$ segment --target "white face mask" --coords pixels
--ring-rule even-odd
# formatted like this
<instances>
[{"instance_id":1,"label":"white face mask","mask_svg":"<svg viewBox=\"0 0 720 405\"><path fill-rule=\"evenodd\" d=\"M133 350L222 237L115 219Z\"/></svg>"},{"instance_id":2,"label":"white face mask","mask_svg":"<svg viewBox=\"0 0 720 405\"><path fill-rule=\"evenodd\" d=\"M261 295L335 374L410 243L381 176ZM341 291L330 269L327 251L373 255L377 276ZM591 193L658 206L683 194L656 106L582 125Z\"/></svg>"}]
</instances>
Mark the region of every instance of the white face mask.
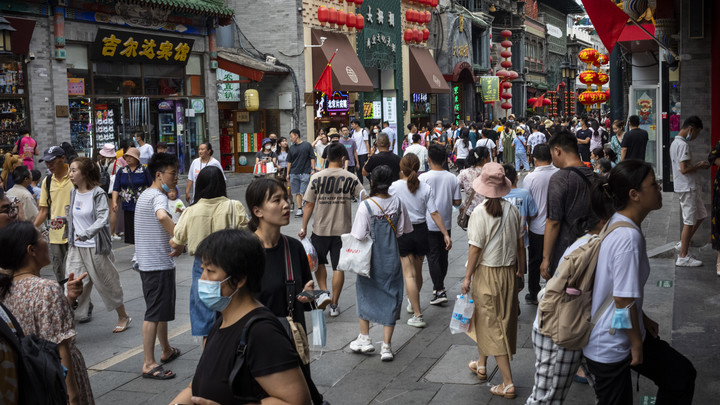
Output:
<instances>
[{"instance_id":1,"label":"white face mask","mask_svg":"<svg viewBox=\"0 0 720 405\"><path fill-rule=\"evenodd\" d=\"M378 130L376 129L373 130L374 133L378 133Z\"/></svg>"},{"instance_id":2,"label":"white face mask","mask_svg":"<svg viewBox=\"0 0 720 405\"><path fill-rule=\"evenodd\" d=\"M269 143L265 145L265 149L267 150L271 149L271 146L273 146Z\"/></svg>"}]
</instances>

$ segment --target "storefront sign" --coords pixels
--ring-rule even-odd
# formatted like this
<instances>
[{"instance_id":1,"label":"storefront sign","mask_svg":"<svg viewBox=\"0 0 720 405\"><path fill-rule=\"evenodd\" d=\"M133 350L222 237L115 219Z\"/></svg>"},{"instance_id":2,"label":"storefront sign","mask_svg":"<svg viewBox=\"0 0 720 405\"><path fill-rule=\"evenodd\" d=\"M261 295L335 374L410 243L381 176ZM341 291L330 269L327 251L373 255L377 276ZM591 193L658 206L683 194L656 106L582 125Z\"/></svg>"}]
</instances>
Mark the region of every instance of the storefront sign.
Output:
<instances>
[{"instance_id":1,"label":"storefront sign","mask_svg":"<svg viewBox=\"0 0 720 405\"><path fill-rule=\"evenodd\" d=\"M196 114L200 114L205 113L205 107L204 100L202 99L192 99L191 104L192 108Z\"/></svg>"},{"instance_id":2,"label":"storefront sign","mask_svg":"<svg viewBox=\"0 0 720 405\"><path fill-rule=\"evenodd\" d=\"M331 96L327 98L326 109L329 115L346 115L348 111L349 107L349 97L347 92L335 91Z\"/></svg>"},{"instance_id":3,"label":"storefront sign","mask_svg":"<svg viewBox=\"0 0 720 405\"><path fill-rule=\"evenodd\" d=\"M495 76L483 76L479 79L481 80L482 96L484 102L499 101L499 77Z\"/></svg>"},{"instance_id":4,"label":"storefront sign","mask_svg":"<svg viewBox=\"0 0 720 405\"><path fill-rule=\"evenodd\" d=\"M428 94L426 93L413 93L412 96L412 102L415 103L424 103L428 102Z\"/></svg>"},{"instance_id":5,"label":"storefront sign","mask_svg":"<svg viewBox=\"0 0 720 405\"><path fill-rule=\"evenodd\" d=\"M98 61L132 63L158 64L186 66L194 41L190 39L170 37L134 32L99 29L92 47L92 59Z\"/></svg>"},{"instance_id":6,"label":"storefront sign","mask_svg":"<svg viewBox=\"0 0 720 405\"><path fill-rule=\"evenodd\" d=\"M360 7L360 14L365 16L366 22L365 28L358 34L357 53L364 66L373 67L384 70L398 70L401 65L401 31L400 26L402 22L401 1L375 0L365 0Z\"/></svg>"},{"instance_id":7,"label":"storefront sign","mask_svg":"<svg viewBox=\"0 0 720 405\"><path fill-rule=\"evenodd\" d=\"M546 26L548 35L549 35L556 38L560 38L563 34L562 29L552 24L547 23Z\"/></svg>"},{"instance_id":8,"label":"storefront sign","mask_svg":"<svg viewBox=\"0 0 720 405\"><path fill-rule=\"evenodd\" d=\"M364 119L382 119L382 101L372 101L370 102L364 102Z\"/></svg>"},{"instance_id":9,"label":"storefront sign","mask_svg":"<svg viewBox=\"0 0 720 405\"><path fill-rule=\"evenodd\" d=\"M431 110L431 103L429 102L428 93L412 93L412 106L411 115L426 115L430 114Z\"/></svg>"},{"instance_id":10,"label":"storefront sign","mask_svg":"<svg viewBox=\"0 0 720 405\"><path fill-rule=\"evenodd\" d=\"M383 113L384 121L388 121L390 123L397 123L396 97L385 97L383 104Z\"/></svg>"},{"instance_id":11,"label":"storefront sign","mask_svg":"<svg viewBox=\"0 0 720 405\"><path fill-rule=\"evenodd\" d=\"M216 70L217 88L218 102L237 102L242 100L240 85L240 76L231 72L218 68Z\"/></svg>"},{"instance_id":12,"label":"storefront sign","mask_svg":"<svg viewBox=\"0 0 720 405\"><path fill-rule=\"evenodd\" d=\"M83 78L67 78L68 91L68 95L85 95L85 83Z\"/></svg>"}]
</instances>

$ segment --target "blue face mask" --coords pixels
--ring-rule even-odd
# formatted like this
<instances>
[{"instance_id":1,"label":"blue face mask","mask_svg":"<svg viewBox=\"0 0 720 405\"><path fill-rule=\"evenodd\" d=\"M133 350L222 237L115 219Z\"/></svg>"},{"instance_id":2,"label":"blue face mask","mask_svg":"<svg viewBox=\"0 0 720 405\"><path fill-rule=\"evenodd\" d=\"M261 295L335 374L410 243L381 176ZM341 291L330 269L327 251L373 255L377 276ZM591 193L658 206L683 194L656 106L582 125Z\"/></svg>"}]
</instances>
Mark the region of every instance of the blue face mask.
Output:
<instances>
[{"instance_id":1,"label":"blue face mask","mask_svg":"<svg viewBox=\"0 0 720 405\"><path fill-rule=\"evenodd\" d=\"M170 192L170 190L169 186L166 185L168 184L162 183L161 186L162 189L166 194Z\"/></svg>"},{"instance_id":2,"label":"blue face mask","mask_svg":"<svg viewBox=\"0 0 720 405\"><path fill-rule=\"evenodd\" d=\"M202 303L210 309L221 313L229 304L233 296L239 290L235 290L229 297L222 296L221 291L222 284L231 277L228 277L221 281L212 281L200 279L198 281L198 294Z\"/></svg>"},{"instance_id":3,"label":"blue face mask","mask_svg":"<svg viewBox=\"0 0 720 405\"><path fill-rule=\"evenodd\" d=\"M613 316L611 322L611 328L616 330L623 329L632 329L632 324L630 315L629 308L616 308Z\"/></svg>"}]
</instances>

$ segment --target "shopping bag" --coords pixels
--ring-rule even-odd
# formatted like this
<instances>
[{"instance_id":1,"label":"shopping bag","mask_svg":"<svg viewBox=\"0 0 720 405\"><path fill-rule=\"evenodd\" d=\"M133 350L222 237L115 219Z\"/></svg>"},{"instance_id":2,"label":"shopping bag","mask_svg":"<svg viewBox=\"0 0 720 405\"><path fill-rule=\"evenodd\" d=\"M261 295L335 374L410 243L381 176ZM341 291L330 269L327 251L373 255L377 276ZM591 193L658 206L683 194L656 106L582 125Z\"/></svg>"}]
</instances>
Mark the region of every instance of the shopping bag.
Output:
<instances>
[{"instance_id":1,"label":"shopping bag","mask_svg":"<svg viewBox=\"0 0 720 405\"><path fill-rule=\"evenodd\" d=\"M327 332L324 311L320 309L313 309L311 312L313 325L312 340L313 346L324 348L326 345Z\"/></svg>"},{"instance_id":2,"label":"shopping bag","mask_svg":"<svg viewBox=\"0 0 720 405\"><path fill-rule=\"evenodd\" d=\"M274 163L270 162L266 162L268 163L265 163L266 167L266 173L269 174L276 173L277 171L276 167L275 167Z\"/></svg>"},{"instance_id":3,"label":"shopping bag","mask_svg":"<svg viewBox=\"0 0 720 405\"><path fill-rule=\"evenodd\" d=\"M309 264L311 272L315 272L317 270L319 261L317 253L314 247L308 238L302 238L301 242L305 250Z\"/></svg>"},{"instance_id":4,"label":"shopping bag","mask_svg":"<svg viewBox=\"0 0 720 405\"><path fill-rule=\"evenodd\" d=\"M477 342L477 337L475 329L475 318L476 314L474 311L473 314L470 320L469 324L469 328L465 333L475 342Z\"/></svg>"},{"instance_id":5,"label":"shopping bag","mask_svg":"<svg viewBox=\"0 0 720 405\"><path fill-rule=\"evenodd\" d=\"M253 170L253 174L256 175L262 175L267 174L267 168L265 163L259 162L257 163L256 163Z\"/></svg>"},{"instance_id":6,"label":"shopping bag","mask_svg":"<svg viewBox=\"0 0 720 405\"><path fill-rule=\"evenodd\" d=\"M372 249L372 239L368 236L361 240L357 239L350 233L341 235L342 245L338 266L338 270L355 273L361 276L370 277L370 264Z\"/></svg>"}]
</instances>

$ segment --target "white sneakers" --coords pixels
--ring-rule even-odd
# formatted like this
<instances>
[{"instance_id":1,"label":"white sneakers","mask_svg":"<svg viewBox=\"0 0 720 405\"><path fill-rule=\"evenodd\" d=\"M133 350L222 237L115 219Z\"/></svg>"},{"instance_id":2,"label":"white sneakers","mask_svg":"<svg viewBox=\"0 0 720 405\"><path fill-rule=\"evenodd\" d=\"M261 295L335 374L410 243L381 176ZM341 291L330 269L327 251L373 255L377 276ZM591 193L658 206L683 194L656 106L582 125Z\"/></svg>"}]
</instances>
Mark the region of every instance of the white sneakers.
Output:
<instances>
[{"instance_id":1,"label":"white sneakers","mask_svg":"<svg viewBox=\"0 0 720 405\"><path fill-rule=\"evenodd\" d=\"M330 316L332 317L336 317L340 315L339 306L339 304L331 304L330 307Z\"/></svg>"},{"instance_id":2,"label":"white sneakers","mask_svg":"<svg viewBox=\"0 0 720 405\"><path fill-rule=\"evenodd\" d=\"M427 326L427 324L424 320L422 315L418 315L420 316L414 316L410 318L407 322L408 325L411 326L419 328L423 328Z\"/></svg>"},{"instance_id":3,"label":"white sneakers","mask_svg":"<svg viewBox=\"0 0 720 405\"><path fill-rule=\"evenodd\" d=\"M392 361L394 358L390 344L383 343L381 349L381 361L387 362L388 361Z\"/></svg>"},{"instance_id":4,"label":"white sneakers","mask_svg":"<svg viewBox=\"0 0 720 405\"><path fill-rule=\"evenodd\" d=\"M678 255L675 265L679 267L699 267L703 266L703 263L699 260L696 259L689 254L684 258L679 256Z\"/></svg>"},{"instance_id":5,"label":"white sneakers","mask_svg":"<svg viewBox=\"0 0 720 405\"><path fill-rule=\"evenodd\" d=\"M357 339L351 342L349 346L352 351L356 353L365 353L374 352L375 349L369 336L367 335L359 334Z\"/></svg>"},{"instance_id":6,"label":"white sneakers","mask_svg":"<svg viewBox=\"0 0 720 405\"><path fill-rule=\"evenodd\" d=\"M412 305L409 299L408 300L408 304L406 308L407 313L413 314L414 312Z\"/></svg>"},{"instance_id":7,"label":"white sneakers","mask_svg":"<svg viewBox=\"0 0 720 405\"><path fill-rule=\"evenodd\" d=\"M317 297L315 301L316 303L317 308L323 310L331 303L331 299L329 294L327 293L323 293Z\"/></svg>"}]
</instances>

